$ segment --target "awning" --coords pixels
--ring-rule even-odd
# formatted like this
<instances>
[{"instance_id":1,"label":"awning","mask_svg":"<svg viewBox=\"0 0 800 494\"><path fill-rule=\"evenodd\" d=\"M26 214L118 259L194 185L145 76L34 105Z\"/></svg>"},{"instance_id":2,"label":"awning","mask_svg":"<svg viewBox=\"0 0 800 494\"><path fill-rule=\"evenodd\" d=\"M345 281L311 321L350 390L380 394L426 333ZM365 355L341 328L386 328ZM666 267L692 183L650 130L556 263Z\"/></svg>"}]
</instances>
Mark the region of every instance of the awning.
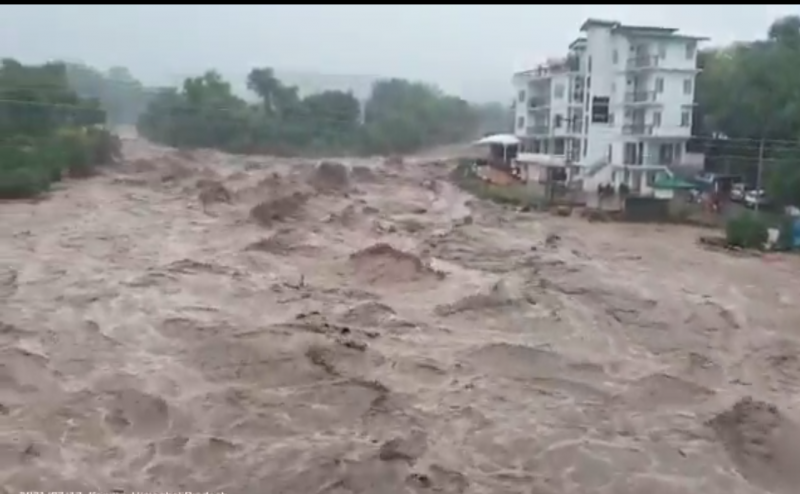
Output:
<instances>
[{"instance_id":1,"label":"awning","mask_svg":"<svg viewBox=\"0 0 800 494\"><path fill-rule=\"evenodd\" d=\"M487 136L472 143L474 146L497 145L507 146L514 145L519 145L521 141L517 137L511 134L497 134L493 135Z\"/></svg>"},{"instance_id":2,"label":"awning","mask_svg":"<svg viewBox=\"0 0 800 494\"><path fill-rule=\"evenodd\" d=\"M663 177L656 180L651 187L654 189L671 190L689 190L697 188L696 185L689 182L673 176L674 177Z\"/></svg>"}]
</instances>

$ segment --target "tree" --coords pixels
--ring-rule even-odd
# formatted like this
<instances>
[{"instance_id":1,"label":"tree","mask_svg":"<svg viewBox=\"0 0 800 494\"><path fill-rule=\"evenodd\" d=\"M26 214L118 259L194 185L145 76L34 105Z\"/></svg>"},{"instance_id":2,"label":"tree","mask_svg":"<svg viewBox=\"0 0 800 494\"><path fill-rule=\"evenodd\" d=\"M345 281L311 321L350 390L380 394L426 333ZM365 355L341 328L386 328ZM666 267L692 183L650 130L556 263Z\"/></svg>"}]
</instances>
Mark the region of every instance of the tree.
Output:
<instances>
[{"instance_id":1,"label":"tree","mask_svg":"<svg viewBox=\"0 0 800 494\"><path fill-rule=\"evenodd\" d=\"M437 144L456 142L477 134L478 128L477 114L466 101L442 93L437 89L427 85L399 79L391 79L377 82L373 88L371 96L365 106L365 128L367 149L376 152L402 153Z\"/></svg>"},{"instance_id":2,"label":"tree","mask_svg":"<svg viewBox=\"0 0 800 494\"><path fill-rule=\"evenodd\" d=\"M0 68L0 175L0 197L7 198L29 197L47 190L52 182L60 179L64 172L74 176L84 176L92 172L95 166L112 161L118 150L117 144L108 133L96 127L105 122L105 115L98 100L82 99L69 87L66 67L59 63L50 63L38 66L27 66L11 59L4 59Z\"/></svg>"},{"instance_id":3,"label":"tree","mask_svg":"<svg viewBox=\"0 0 800 494\"><path fill-rule=\"evenodd\" d=\"M765 157L770 164L764 178L769 194L781 202L800 200L800 190L794 191L795 184L800 187L800 154L794 151L800 138L800 16L789 16L775 20L764 39L749 43L736 43L731 46L703 52L700 57L702 71L698 79L697 90L698 107L695 116L695 132L707 139L718 134L729 138L727 142L713 142L706 151L712 166L723 155L728 162L734 157L739 165L739 172L752 175L758 158L759 142L765 142Z\"/></svg>"},{"instance_id":4,"label":"tree","mask_svg":"<svg viewBox=\"0 0 800 494\"><path fill-rule=\"evenodd\" d=\"M139 130L151 140L177 146L210 147L239 152L259 152L283 154L370 153L399 153L413 151L426 146L462 141L476 136L480 126L480 113L465 101L445 94L433 87L400 79L383 80L376 83L369 99L362 105L350 92L326 91L301 97L297 88L285 84L276 77L272 68L256 68L247 77L247 87L258 96L258 104L248 104L233 94L230 86L214 71L186 80L180 89L162 92L152 102L139 120Z\"/></svg>"}]
</instances>

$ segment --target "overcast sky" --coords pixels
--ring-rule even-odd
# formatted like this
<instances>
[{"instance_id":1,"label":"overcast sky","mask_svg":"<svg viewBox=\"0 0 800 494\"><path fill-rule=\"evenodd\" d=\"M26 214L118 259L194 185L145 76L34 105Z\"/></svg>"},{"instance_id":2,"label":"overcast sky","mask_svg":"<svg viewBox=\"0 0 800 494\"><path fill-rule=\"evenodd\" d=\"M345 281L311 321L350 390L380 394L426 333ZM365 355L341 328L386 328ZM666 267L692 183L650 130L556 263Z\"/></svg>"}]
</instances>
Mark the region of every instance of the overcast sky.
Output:
<instances>
[{"instance_id":1,"label":"overcast sky","mask_svg":"<svg viewBox=\"0 0 800 494\"><path fill-rule=\"evenodd\" d=\"M227 74L243 74L256 65L329 74L390 75L429 80L464 96L511 93L509 78L514 70L564 53L568 43L579 35L579 27L587 17L618 20L622 22L675 27L688 34L711 37L713 45L762 37L773 19L786 14L800 14L800 5L426 5L297 5L173 5L153 6L131 5L5 5L0 7L0 48L2 55L29 61L60 59L79 60L103 68L115 65L127 66L136 76L150 83L160 83L209 68L217 68Z\"/></svg>"}]
</instances>

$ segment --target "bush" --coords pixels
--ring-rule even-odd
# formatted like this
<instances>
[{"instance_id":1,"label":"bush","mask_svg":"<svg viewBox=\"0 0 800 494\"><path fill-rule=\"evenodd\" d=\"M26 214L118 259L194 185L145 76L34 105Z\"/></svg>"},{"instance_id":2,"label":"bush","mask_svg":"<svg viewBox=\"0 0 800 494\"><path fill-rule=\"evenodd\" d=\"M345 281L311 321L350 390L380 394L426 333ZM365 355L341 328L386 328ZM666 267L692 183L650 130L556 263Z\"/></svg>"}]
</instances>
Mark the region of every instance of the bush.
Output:
<instances>
[{"instance_id":1,"label":"bush","mask_svg":"<svg viewBox=\"0 0 800 494\"><path fill-rule=\"evenodd\" d=\"M60 181L65 173L72 177L85 177L93 174L96 168L114 162L119 152L118 138L103 130L93 129L87 131L77 128L61 129L53 137L33 138L17 138L0 148L0 198L13 199L32 197L47 191L52 183Z\"/></svg>"},{"instance_id":2,"label":"bush","mask_svg":"<svg viewBox=\"0 0 800 494\"><path fill-rule=\"evenodd\" d=\"M16 199L36 196L49 188L54 172L42 161L38 159L36 147L22 147L6 146L0 148L0 198L7 199Z\"/></svg>"},{"instance_id":3,"label":"bush","mask_svg":"<svg viewBox=\"0 0 800 494\"><path fill-rule=\"evenodd\" d=\"M105 115L96 101L82 99L69 88L65 66L57 63L38 66L25 66L9 58L0 62L0 198L22 198L35 196L48 190L52 183L61 179L64 173L77 177L90 176L97 166L113 162L119 151L119 143L114 136L97 126L105 121Z\"/></svg>"},{"instance_id":4,"label":"bush","mask_svg":"<svg viewBox=\"0 0 800 494\"><path fill-rule=\"evenodd\" d=\"M726 242L730 246L748 249L761 249L768 240L768 228L766 223L758 216L750 212L746 212L729 220L726 225Z\"/></svg>"}]
</instances>

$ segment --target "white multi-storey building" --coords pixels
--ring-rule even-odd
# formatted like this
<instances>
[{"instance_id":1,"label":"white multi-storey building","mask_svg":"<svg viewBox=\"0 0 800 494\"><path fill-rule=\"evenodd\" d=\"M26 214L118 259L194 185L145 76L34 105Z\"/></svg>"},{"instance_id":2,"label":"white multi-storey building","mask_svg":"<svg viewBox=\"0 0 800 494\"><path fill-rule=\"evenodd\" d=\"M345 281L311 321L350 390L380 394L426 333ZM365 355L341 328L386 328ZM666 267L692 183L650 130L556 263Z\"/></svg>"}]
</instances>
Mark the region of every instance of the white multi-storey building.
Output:
<instances>
[{"instance_id":1,"label":"white multi-storey building","mask_svg":"<svg viewBox=\"0 0 800 494\"><path fill-rule=\"evenodd\" d=\"M626 182L634 191L647 192L659 173L670 173L670 166L681 165L690 136L697 70L697 46L704 38L676 34L677 29L624 25L618 22L588 19L580 29L586 34L572 43L566 58L549 61L536 68L515 74L513 80L516 92L515 133L521 139L523 151L564 157L569 166L571 178L582 180L586 190L607 183L615 185Z\"/></svg>"}]
</instances>

